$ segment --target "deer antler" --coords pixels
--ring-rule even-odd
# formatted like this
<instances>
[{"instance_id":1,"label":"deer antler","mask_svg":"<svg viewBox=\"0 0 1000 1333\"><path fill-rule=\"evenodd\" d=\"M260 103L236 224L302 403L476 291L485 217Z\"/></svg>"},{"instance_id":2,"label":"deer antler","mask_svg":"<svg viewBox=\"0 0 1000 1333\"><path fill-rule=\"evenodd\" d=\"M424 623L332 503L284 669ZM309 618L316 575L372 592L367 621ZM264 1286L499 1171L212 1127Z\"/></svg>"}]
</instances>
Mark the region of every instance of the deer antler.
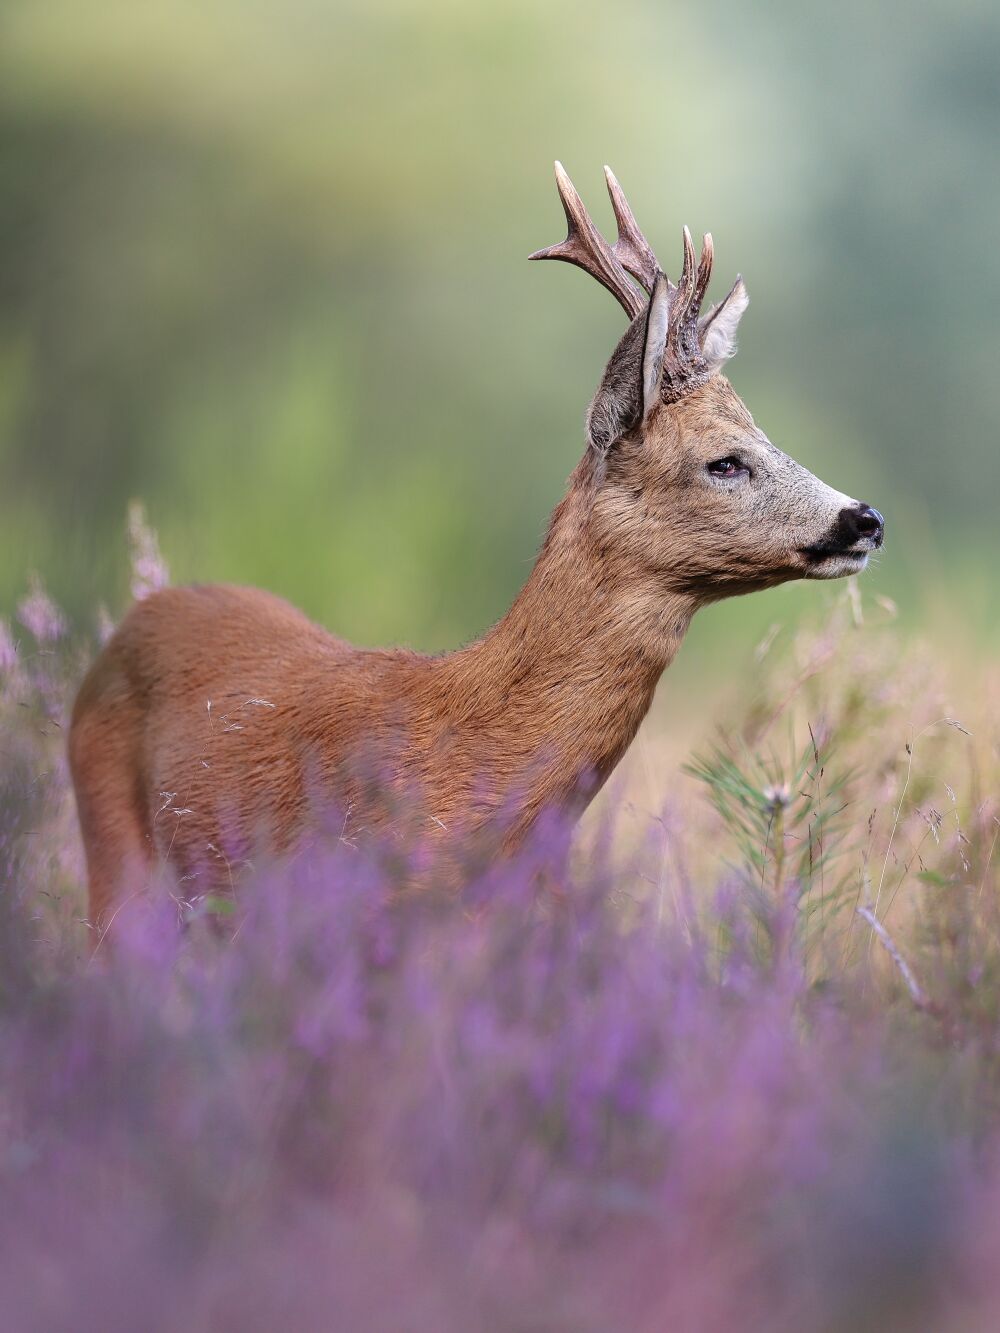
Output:
<instances>
[{"instance_id":1,"label":"deer antler","mask_svg":"<svg viewBox=\"0 0 1000 1333\"><path fill-rule=\"evenodd\" d=\"M638 280L647 293L651 295L660 266L654 253L640 230L622 189L610 167L604 166L605 177L618 228L618 238L612 249L612 254L630 274Z\"/></svg>"},{"instance_id":2,"label":"deer antler","mask_svg":"<svg viewBox=\"0 0 1000 1333\"><path fill-rule=\"evenodd\" d=\"M531 254L530 259L557 259L576 264L594 277L617 298L631 321L646 307L646 301L630 280L630 274L650 296L662 267L638 225L619 182L609 167L605 167L606 182L617 224L618 235L614 247L609 245L589 216L573 184L559 161L555 163L557 185L567 220L568 233L565 241ZM729 297L700 321L701 308L712 274L714 252L711 234L705 233L699 260L688 227L683 227L683 268L677 287L667 279L670 300L668 332L664 356L663 392L666 398L677 398L711 373L703 349L711 325L729 301Z\"/></svg>"},{"instance_id":3,"label":"deer antler","mask_svg":"<svg viewBox=\"0 0 1000 1333\"><path fill-rule=\"evenodd\" d=\"M555 167L557 186L567 220L568 234L563 242L537 251L528 257L532 260L557 259L575 264L595 278L614 295L632 321L644 307L646 302L629 279L626 269L591 220L576 190L561 163L557 161Z\"/></svg>"},{"instance_id":4,"label":"deer antler","mask_svg":"<svg viewBox=\"0 0 1000 1333\"><path fill-rule=\"evenodd\" d=\"M697 374L703 369L702 346L699 325L701 305L711 277L714 249L711 234L707 232L703 238L701 259L696 262L694 245L689 229L685 226L683 230L683 265L680 280L671 304L669 332L666 353L666 379L679 381Z\"/></svg>"}]
</instances>

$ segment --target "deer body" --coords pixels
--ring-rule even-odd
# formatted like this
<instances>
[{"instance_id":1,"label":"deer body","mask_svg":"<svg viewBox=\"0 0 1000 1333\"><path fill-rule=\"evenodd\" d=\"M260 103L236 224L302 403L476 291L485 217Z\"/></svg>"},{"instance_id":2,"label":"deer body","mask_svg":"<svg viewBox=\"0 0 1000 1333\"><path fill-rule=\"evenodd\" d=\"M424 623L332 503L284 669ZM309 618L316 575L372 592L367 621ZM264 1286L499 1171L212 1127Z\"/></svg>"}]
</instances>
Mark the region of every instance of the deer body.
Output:
<instances>
[{"instance_id":1,"label":"deer body","mask_svg":"<svg viewBox=\"0 0 1000 1333\"><path fill-rule=\"evenodd\" d=\"M123 845L132 847L130 873L141 873L153 852L202 883L262 840L281 849L290 845L325 792L350 838L393 820L418 820L420 835L433 841L464 838L501 817L505 841L515 840L547 806L587 801L622 756L648 710L657 681L677 650L693 609L687 597L669 599L602 561L584 492L573 488L554 516L547 542L531 576L507 616L480 641L437 658L407 651L362 651L330 635L285 602L257 589L213 586L162 590L132 608L81 688L72 733L73 766L90 866L94 919L115 899ZM384 788L386 772L399 797L399 808L371 798L370 788ZM383 783L368 782L373 767Z\"/></svg>"},{"instance_id":2,"label":"deer body","mask_svg":"<svg viewBox=\"0 0 1000 1333\"><path fill-rule=\"evenodd\" d=\"M88 864L91 919L105 920L131 883L140 884L157 856L202 891L221 881L258 845L282 849L331 809L349 838L372 828L406 830L441 846L459 847L471 834L490 834L500 846L514 845L546 807L584 807L628 748L698 606L718 598L800 577L829 577L859 569L882 537L881 516L818 481L767 441L719 370L746 302L741 283L702 321L697 317L711 267L710 237L697 270L686 231L684 272L677 288L663 277L609 172L620 235L612 250L595 231L564 174L556 168L571 235L547 257L570 258L607 284L632 317L589 412L588 449L557 509L532 574L505 618L480 640L437 658L400 650L362 650L333 637L286 603L260 590L214 586L162 590L133 607L94 664L79 693L70 732L70 758ZM621 264L651 293L648 301L631 286Z\"/></svg>"}]
</instances>

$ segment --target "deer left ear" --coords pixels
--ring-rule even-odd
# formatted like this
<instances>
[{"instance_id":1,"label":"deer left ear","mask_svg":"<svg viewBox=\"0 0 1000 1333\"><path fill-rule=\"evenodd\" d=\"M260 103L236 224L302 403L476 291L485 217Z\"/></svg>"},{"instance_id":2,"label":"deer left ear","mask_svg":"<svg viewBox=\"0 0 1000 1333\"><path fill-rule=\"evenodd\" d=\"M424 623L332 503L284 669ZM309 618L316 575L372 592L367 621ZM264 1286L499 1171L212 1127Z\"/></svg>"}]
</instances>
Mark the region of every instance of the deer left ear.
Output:
<instances>
[{"instance_id":1,"label":"deer left ear","mask_svg":"<svg viewBox=\"0 0 1000 1333\"><path fill-rule=\"evenodd\" d=\"M664 273L658 272L647 308L642 363L642 417L644 421L659 401L664 368L664 362L669 322L669 311L670 305L668 283Z\"/></svg>"},{"instance_id":2,"label":"deer left ear","mask_svg":"<svg viewBox=\"0 0 1000 1333\"><path fill-rule=\"evenodd\" d=\"M601 383L587 413L587 429L590 445L603 458L621 437L646 417L658 400L662 382L669 313L669 287L664 275L660 274L654 283L654 290L644 315L636 315L607 364Z\"/></svg>"},{"instance_id":3,"label":"deer left ear","mask_svg":"<svg viewBox=\"0 0 1000 1333\"><path fill-rule=\"evenodd\" d=\"M741 318L749 303L749 297L741 276L738 276L733 287L726 297L719 303L699 322L699 336L703 356L710 372L714 373L735 354L737 329Z\"/></svg>"}]
</instances>

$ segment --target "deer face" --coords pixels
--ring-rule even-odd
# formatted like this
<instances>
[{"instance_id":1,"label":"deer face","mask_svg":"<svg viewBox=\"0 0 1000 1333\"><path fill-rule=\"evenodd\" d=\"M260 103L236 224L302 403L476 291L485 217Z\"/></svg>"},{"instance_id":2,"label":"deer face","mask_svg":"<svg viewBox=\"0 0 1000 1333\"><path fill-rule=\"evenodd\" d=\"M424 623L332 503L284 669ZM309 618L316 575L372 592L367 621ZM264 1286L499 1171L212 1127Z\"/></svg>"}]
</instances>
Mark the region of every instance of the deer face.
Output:
<instances>
[{"instance_id":1,"label":"deer face","mask_svg":"<svg viewBox=\"0 0 1000 1333\"><path fill-rule=\"evenodd\" d=\"M645 564L666 587L707 600L766 587L794 578L832 578L861 571L882 541L883 523L878 512L825 484L769 441L726 379L718 373L673 404L657 404L640 425L615 442L605 453L595 501L595 520L620 551L627 546L631 561Z\"/></svg>"},{"instance_id":2,"label":"deer face","mask_svg":"<svg viewBox=\"0 0 1000 1333\"><path fill-rule=\"evenodd\" d=\"M712 237L705 235L700 261L685 227L683 266L677 286L667 279L644 237L612 172L604 169L619 231L615 246L609 246L593 224L562 167L556 163L557 182L568 224L567 240L531 257L562 259L582 267L610 289L632 321L609 362L586 419L595 486L594 519L601 544L651 572L662 585L705 601L798 578L832 578L861 571L883 540L884 523L878 511L828 486L770 443L719 370L734 353L737 327L749 301L741 277L723 300L702 317L700 308L711 278L713 255Z\"/></svg>"}]
</instances>

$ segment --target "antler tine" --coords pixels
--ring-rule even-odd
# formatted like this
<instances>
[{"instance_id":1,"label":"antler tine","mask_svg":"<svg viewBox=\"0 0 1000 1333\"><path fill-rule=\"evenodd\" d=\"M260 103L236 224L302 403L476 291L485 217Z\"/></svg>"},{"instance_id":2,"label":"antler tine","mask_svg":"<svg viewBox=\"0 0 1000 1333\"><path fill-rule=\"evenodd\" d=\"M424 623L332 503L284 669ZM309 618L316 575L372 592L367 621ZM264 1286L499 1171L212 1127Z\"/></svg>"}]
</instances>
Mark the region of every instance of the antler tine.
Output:
<instances>
[{"instance_id":1,"label":"antler tine","mask_svg":"<svg viewBox=\"0 0 1000 1333\"><path fill-rule=\"evenodd\" d=\"M607 186L617 224L618 236L612 252L629 274L638 280L647 292L651 295L660 267L655 255L638 226L637 222L620 185L611 168L607 164L604 168Z\"/></svg>"},{"instance_id":2,"label":"antler tine","mask_svg":"<svg viewBox=\"0 0 1000 1333\"><path fill-rule=\"evenodd\" d=\"M685 318L689 315L695 291L696 261L694 246L689 228L685 225L683 229L683 264L681 276L679 280L675 307L681 317Z\"/></svg>"},{"instance_id":3,"label":"antler tine","mask_svg":"<svg viewBox=\"0 0 1000 1333\"><path fill-rule=\"evenodd\" d=\"M700 313L701 306L709 285L712 273L714 254L714 245L711 233L704 233L702 241L702 249L691 307L693 316L696 320Z\"/></svg>"},{"instance_id":4,"label":"antler tine","mask_svg":"<svg viewBox=\"0 0 1000 1333\"><path fill-rule=\"evenodd\" d=\"M645 301L630 281L626 270L588 215L576 190L561 163L557 161L555 167L557 186L567 220L568 233L565 241L538 251L529 256L530 260L557 259L575 264L595 278L617 298L631 321L645 307Z\"/></svg>"}]
</instances>

